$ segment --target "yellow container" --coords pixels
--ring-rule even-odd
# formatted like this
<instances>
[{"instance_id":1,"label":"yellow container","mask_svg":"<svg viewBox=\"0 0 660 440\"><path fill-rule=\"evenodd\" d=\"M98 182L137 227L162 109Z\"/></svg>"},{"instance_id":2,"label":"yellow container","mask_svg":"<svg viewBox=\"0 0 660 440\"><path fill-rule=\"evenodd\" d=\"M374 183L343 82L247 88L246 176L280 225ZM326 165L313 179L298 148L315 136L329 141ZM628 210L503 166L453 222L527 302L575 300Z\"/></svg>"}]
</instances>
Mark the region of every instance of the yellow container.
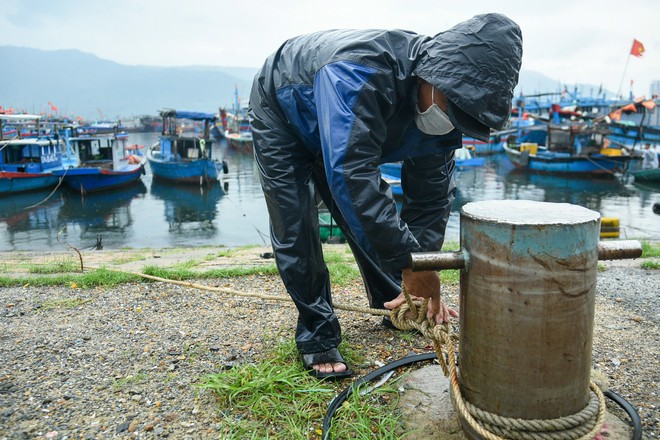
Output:
<instances>
[{"instance_id":1,"label":"yellow container","mask_svg":"<svg viewBox=\"0 0 660 440\"><path fill-rule=\"evenodd\" d=\"M521 152L525 151L529 151L530 154L537 154L538 148L538 144L536 143L521 143L520 148Z\"/></svg>"},{"instance_id":2,"label":"yellow container","mask_svg":"<svg viewBox=\"0 0 660 440\"><path fill-rule=\"evenodd\" d=\"M602 148L599 153L605 155L610 156L621 156L622 154L622 150L618 148Z\"/></svg>"},{"instance_id":3,"label":"yellow container","mask_svg":"<svg viewBox=\"0 0 660 440\"><path fill-rule=\"evenodd\" d=\"M600 238L619 238L620 234L620 224L618 218L601 217L600 234Z\"/></svg>"}]
</instances>

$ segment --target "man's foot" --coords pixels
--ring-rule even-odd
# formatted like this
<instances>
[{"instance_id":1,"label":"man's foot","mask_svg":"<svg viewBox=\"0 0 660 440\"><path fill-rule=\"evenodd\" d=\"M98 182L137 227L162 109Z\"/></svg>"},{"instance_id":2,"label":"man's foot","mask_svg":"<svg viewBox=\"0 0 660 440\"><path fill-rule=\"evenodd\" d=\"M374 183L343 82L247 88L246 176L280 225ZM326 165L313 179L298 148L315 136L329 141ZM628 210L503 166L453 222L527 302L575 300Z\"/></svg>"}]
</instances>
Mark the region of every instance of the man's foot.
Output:
<instances>
[{"instance_id":1,"label":"man's foot","mask_svg":"<svg viewBox=\"0 0 660 440\"><path fill-rule=\"evenodd\" d=\"M301 354L303 365L309 372L310 375L320 379L337 379L349 377L353 374L336 347L319 353Z\"/></svg>"},{"instance_id":2,"label":"man's foot","mask_svg":"<svg viewBox=\"0 0 660 440\"><path fill-rule=\"evenodd\" d=\"M335 363L331 363L313 364L312 363L311 368L315 370L319 373L339 373L346 372L347 368L346 364L339 362Z\"/></svg>"}]
</instances>

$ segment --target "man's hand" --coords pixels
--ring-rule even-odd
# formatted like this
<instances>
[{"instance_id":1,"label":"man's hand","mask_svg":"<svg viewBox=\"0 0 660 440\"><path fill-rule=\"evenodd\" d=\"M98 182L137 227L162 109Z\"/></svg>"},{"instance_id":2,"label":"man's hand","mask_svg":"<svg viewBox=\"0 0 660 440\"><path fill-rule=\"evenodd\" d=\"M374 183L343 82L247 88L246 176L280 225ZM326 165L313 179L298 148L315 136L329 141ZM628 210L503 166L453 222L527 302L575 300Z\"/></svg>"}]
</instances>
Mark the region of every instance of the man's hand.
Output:
<instances>
[{"instance_id":1,"label":"man's hand","mask_svg":"<svg viewBox=\"0 0 660 440\"><path fill-rule=\"evenodd\" d=\"M402 274L403 284L410 295L419 298L430 298L427 314L427 318L434 321L439 324L445 323L449 323L450 317L458 317L458 313L454 310L445 305L441 298L440 291L441 286L440 279L437 272L433 271L428 271L414 272L409 269L403 269ZM399 306L405 302L405 296L402 292L397 298L384 304L386 308L392 310Z\"/></svg>"}]
</instances>

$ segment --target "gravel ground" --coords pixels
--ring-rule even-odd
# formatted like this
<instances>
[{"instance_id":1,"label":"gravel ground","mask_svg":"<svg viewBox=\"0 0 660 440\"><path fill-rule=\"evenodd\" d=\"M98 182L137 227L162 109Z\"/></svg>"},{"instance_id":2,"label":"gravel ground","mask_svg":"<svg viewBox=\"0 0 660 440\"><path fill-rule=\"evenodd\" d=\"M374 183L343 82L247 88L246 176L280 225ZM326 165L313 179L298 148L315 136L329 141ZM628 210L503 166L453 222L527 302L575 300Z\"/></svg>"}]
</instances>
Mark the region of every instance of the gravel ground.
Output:
<instances>
[{"instance_id":1,"label":"gravel ground","mask_svg":"<svg viewBox=\"0 0 660 440\"><path fill-rule=\"evenodd\" d=\"M139 283L110 288L80 289L73 286L0 288L0 439L65 439L128 438L221 439L222 428L213 394L195 389L201 377L238 363L257 361L275 336L292 339L295 310L287 303L247 299L163 283ZM605 372L612 388L637 408L643 421L645 438L660 438L660 402L658 397L660 329L660 271L640 270L638 262L608 262L606 270L599 271L593 358L594 367ZM411 350L426 351L429 343L423 337L401 338L396 332L382 328L379 317L339 311L345 337L372 364L356 368L359 376L373 370L375 362L387 362L407 355ZM280 279L275 276L247 276L214 282L207 280L200 283L250 292L284 295ZM335 302L366 306L362 285L334 289ZM457 288L446 287L444 294L447 303L457 305ZM249 251L257 262L260 249Z\"/></svg>"}]
</instances>

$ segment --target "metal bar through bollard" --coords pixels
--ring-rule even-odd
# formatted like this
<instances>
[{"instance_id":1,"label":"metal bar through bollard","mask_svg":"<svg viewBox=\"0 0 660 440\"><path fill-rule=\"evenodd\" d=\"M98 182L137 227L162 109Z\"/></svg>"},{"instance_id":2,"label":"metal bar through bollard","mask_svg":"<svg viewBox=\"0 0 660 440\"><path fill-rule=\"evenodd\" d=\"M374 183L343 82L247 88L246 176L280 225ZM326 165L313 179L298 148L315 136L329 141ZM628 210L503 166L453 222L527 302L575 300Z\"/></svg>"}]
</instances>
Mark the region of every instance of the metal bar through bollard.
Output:
<instances>
[{"instance_id":1,"label":"metal bar through bollard","mask_svg":"<svg viewBox=\"0 0 660 440\"><path fill-rule=\"evenodd\" d=\"M463 250L452 252L423 252L411 254L410 263L411 270L416 271L447 270L450 269L465 269L467 256ZM631 259L639 258L642 254L642 246L640 242L636 240L617 240L615 241L603 241L598 243L598 260L608 260Z\"/></svg>"}]
</instances>

